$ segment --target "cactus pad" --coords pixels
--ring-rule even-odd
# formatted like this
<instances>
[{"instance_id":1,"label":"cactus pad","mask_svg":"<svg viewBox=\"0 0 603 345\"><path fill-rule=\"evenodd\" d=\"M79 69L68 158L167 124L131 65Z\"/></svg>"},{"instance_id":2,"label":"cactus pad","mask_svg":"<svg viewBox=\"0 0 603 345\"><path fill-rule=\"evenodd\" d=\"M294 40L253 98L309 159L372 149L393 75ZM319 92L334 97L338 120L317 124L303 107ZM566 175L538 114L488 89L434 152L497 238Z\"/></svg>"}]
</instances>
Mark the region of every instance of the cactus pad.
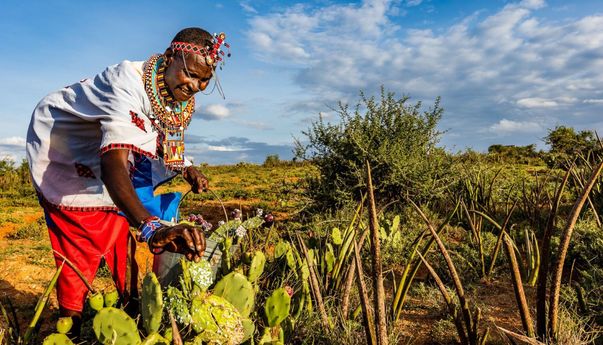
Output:
<instances>
[{"instance_id":1,"label":"cactus pad","mask_svg":"<svg viewBox=\"0 0 603 345\"><path fill-rule=\"evenodd\" d=\"M264 270L264 267L266 262L266 258L263 252L261 251L256 251L254 255L249 269L248 276L249 281L254 282L260 277Z\"/></svg>"},{"instance_id":2,"label":"cactus pad","mask_svg":"<svg viewBox=\"0 0 603 345\"><path fill-rule=\"evenodd\" d=\"M141 341L136 324L133 319L128 316L123 310L111 307L107 307L100 310L94 318L93 323L93 328L96 336L100 343L104 344L125 345L132 345L139 344Z\"/></svg>"},{"instance_id":3,"label":"cactus pad","mask_svg":"<svg viewBox=\"0 0 603 345\"><path fill-rule=\"evenodd\" d=\"M289 249L290 249L290 245L289 242L280 240L275 247L274 253L274 257L277 258L279 258L286 254Z\"/></svg>"},{"instance_id":4,"label":"cactus pad","mask_svg":"<svg viewBox=\"0 0 603 345\"><path fill-rule=\"evenodd\" d=\"M244 335L244 331L240 315L236 308L225 299L215 295L209 295L205 296L199 296L192 301L191 312L193 330L198 333L195 342L199 340L204 343L215 344L238 344L242 342Z\"/></svg>"},{"instance_id":5,"label":"cactus pad","mask_svg":"<svg viewBox=\"0 0 603 345\"><path fill-rule=\"evenodd\" d=\"M252 230L257 228L261 226L264 221L263 217L259 216L255 216L248 219L241 224L244 228L248 230Z\"/></svg>"},{"instance_id":6,"label":"cactus pad","mask_svg":"<svg viewBox=\"0 0 603 345\"><path fill-rule=\"evenodd\" d=\"M331 238L334 245L338 246L342 244L343 242L342 235L341 237L341 232L338 227L334 227L331 231Z\"/></svg>"},{"instance_id":7,"label":"cactus pad","mask_svg":"<svg viewBox=\"0 0 603 345\"><path fill-rule=\"evenodd\" d=\"M273 327L279 325L289 315L290 309L291 298L285 288L280 288L275 290L272 294L267 300L264 308L269 327Z\"/></svg>"},{"instance_id":8,"label":"cactus pad","mask_svg":"<svg viewBox=\"0 0 603 345\"><path fill-rule=\"evenodd\" d=\"M115 307L118 301L119 297L117 290L113 290L104 294L104 303L105 307Z\"/></svg>"},{"instance_id":9,"label":"cactus pad","mask_svg":"<svg viewBox=\"0 0 603 345\"><path fill-rule=\"evenodd\" d=\"M152 272L150 272L144 277L142 285L141 308L143 323L144 327L148 334L150 334L158 331L160 327L163 307L162 291L156 275Z\"/></svg>"},{"instance_id":10,"label":"cactus pad","mask_svg":"<svg viewBox=\"0 0 603 345\"><path fill-rule=\"evenodd\" d=\"M188 306L188 302L184 297L181 291L174 287L168 286L166 293L166 303L167 307L171 310L176 321L182 324L187 325L191 323L191 317Z\"/></svg>"},{"instance_id":11,"label":"cactus pad","mask_svg":"<svg viewBox=\"0 0 603 345\"><path fill-rule=\"evenodd\" d=\"M56 334L51 334L44 339L43 345L74 345L74 344L65 334L55 333Z\"/></svg>"},{"instance_id":12,"label":"cactus pad","mask_svg":"<svg viewBox=\"0 0 603 345\"><path fill-rule=\"evenodd\" d=\"M244 275L236 272L231 272L220 280L215 286L212 292L216 295L224 298L233 305L234 305L243 317L248 318L254 306L255 294L252 284L247 279Z\"/></svg>"},{"instance_id":13,"label":"cactus pad","mask_svg":"<svg viewBox=\"0 0 603 345\"><path fill-rule=\"evenodd\" d=\"M156 333L151 333L148 337L144 339L144 341L139 345L170 345L170 341L161 336L160 334Z\"/></svg>"},{"instance_id":14,"label":"cactus pad","mask_svg":"<svg viewBox=\"0 0 603 345\"><path fill-rule=\"evenodd\" d=\"M327 267L327 273L329 273L333 270L336 258L334 252L333 248L330 243L327 243L326 248L327 248L324 259Z\"/></svg>"},{"instance_id":15,"label":"cactus pad","mask_svg":"<svg viewBox=\"0 0 603 345\"><path fill-rule=\"evenodd\" d=\"M243 319L242 320L242 324L244 332L244 336L243 337L242 342L244 342L252 338L254 334L255 330L255 325L254 323L251 319L245 318Z\"/></svg>"},{"instance_id":16,"label":"cactus pad","mask_svg":"<svg viewBox=\"0 0 603 345\"><path fill-rule=\"evenodd\" d=\"M213 282L213 276L212 269L210 263L206 260L200 260L199 262L189 261L187 267L188 273L190 276L193 284L199 288L202 292L206 292L209 287Z\"/></svg>"}]
</instances>

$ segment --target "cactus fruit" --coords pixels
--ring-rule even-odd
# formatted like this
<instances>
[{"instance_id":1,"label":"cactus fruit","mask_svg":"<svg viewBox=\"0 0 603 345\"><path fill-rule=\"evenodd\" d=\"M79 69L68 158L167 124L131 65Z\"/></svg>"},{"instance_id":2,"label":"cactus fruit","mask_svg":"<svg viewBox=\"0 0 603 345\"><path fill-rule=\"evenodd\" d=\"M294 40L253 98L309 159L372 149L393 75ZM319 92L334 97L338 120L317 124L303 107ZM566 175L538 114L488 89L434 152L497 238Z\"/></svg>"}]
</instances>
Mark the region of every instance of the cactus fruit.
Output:
<instances>
[{"instance_id":1,"label":"cactus fruit","mask_svg":"<svg viewBox=\"0 0 603 345\"><path fill-rule=\"evenodd\" d=\"M115 307L118 301L119 297L117 290L113 290L104 294L104 303L105 307Z\"/></svg>"},{"instance_id":2,"label":"cactus fruit","mask_svg":"<svg viewBox=\"0 0 603 345\"><path fill-rule=\"evenodd\" d=\"M265 262L266 262L266 258L263 252L261 251L256 251L253 257L248 273L248 277L249 281L254 282L260 277L264 270Z\"/></svg>"},{"instance_id":3,"label":"cactus fruit","mask_svg":"<svg viewBox=\"0 0 603 345\"><path fill-rule=\"evenodd\" d=\"M280 288L275 290L272 294L267 300L264 308L269 327L274 327L278 325L289 315L290 309L291 298L286 289L284 288Z\"/></svg>"},{"instance_id":4,"label":"cactus fruit","mask_svg":"<svg viewBox=\"0 0 603 345\"><path fill-rule=\"evenodd\" d=\"M74 344L65 334L57 333L53 333L55 334L51 334L44 339L43 345L74 345Z\"/></svg>"},{"instance_id":5,"label":"cactus fruit","mask_svg":"<svg viewBox=\"0 0 603 345\"><path fill-rule=\"evenodd\" d=\"M192 329L199 334L195 339L195 342L200 341L204 343L215 344L238 344L242 342L244 335L244 331L240 315L236 308L225 299L215 295L209 295L205 296L199 296L192 301L191 311L192 321Z\"/></svg>"},{"instance_id":6,"label":"cactus fruit","mask_svg":"<svg viewBox=\"0 0 603 345\"><path fill-rule=\"evenodd\" d=\"M162 291L156 275L152 272L150 272L144 277L142 285L141 308L143 323L144 327L148 334L150 334L158 331L160 327L163 307Z\"/></svg>"},{"instance_id":7,"label":"cactus fruit","mask_svg":"<svg viewBox=\"0 0 603 345\"><path fill-rule=\"evenodd\" d=\"M166 303L167 307L171 310L176 321L182 324L187 325L191 323L191 317L188 306L188 303L181 291L174 287L168 286L166 293Z\"/></svg>"},{"instance_id":8,"label":"cactus fruit","mask_svg":"<svg viewBox=\"0 0 603 345\"><path fill-rule=\"evenodd\" d=\"M151 333L148 337L144 339L144 341L139 345L170 345L170 341L161 336L160 334L156 333Z\"/></svg>"},{"instance_id":9,"label":"cactus fruit","mask_svg":"<svg viewBox=\"0 0 603 345\"><path fill-rule=\"evenodd\" d=\"M103 308L104 302L104 298L102 294L103 293L98 292L88 297L90 298L88 300L88 301L91 308L97 311L99 311Z\"/></svg>"},{"instance_id":10,"label":"cactus fruit","mask_svg":"<svg viewBox=\"0 0 603 345\"><path fill-rule=\"evenodd\" d=\"M65 334L69 332L71 329L73 325L73 321L71 317L60 317L57 322L56 326L57 332L61 334Z\"/></svg>"},{"instance_id":11,"label":"cactus fruit","mask_svg":"<svg viewBox=\"0 0 603 345\"><path fill-rule=\"evenodd\" d=\"M252 285L243 274L235 272L231 272L220 280L214 287L213 292L216 295L222 297L235 306L240 313L242 317L246 318L249 317L254 305L255 293Z\"/></svg>"},{"instance_id":12,"label":"cactus fruit","mask_svg":"<svg viewBox=\"0 0 603 345\"><path fill-rule=\"evenodd\" d=\"M100 309L94 318L93 323L93 328L98 341L103 344L122 345L130 345L139 344L141 341L136 324L133 319L128 316L123 310L112 307Z\"/></svg>"}]
</instances>

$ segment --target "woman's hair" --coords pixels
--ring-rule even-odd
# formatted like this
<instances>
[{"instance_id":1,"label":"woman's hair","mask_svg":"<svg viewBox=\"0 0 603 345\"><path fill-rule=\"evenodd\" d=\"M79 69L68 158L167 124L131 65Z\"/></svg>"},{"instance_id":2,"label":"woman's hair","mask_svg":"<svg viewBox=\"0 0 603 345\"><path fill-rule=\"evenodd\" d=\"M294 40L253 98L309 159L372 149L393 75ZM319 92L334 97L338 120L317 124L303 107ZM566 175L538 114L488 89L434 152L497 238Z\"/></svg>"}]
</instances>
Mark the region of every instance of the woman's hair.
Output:
<instances>
[{"instance_id":1,"label":"woman's hair","mask_svg":"<svg viewBox=\"0 0 603 345\"><path fill-rule=\"evenodd\" d=\"M192 27L190 28L186 28L177 33L171 42L183 42L190 43L204 47L213 45L213 37L210 33L203 29L196 27Z\"/></svg>"}]
</instances>

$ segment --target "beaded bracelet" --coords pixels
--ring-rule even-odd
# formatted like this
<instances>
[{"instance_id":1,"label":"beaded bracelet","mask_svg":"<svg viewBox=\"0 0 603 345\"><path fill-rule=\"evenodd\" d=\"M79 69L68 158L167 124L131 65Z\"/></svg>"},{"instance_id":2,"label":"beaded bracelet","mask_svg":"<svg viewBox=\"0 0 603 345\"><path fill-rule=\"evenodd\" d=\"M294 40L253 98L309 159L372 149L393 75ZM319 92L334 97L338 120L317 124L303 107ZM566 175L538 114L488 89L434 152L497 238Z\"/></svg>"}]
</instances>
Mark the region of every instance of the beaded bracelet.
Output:
<instances>
[{"instance_id":1,"label":"beaded bracelet","mask_svg":"<svg viewBox=\"0 0 603 345\"><path fill-rule=\"evenodd\" d=\"M137 240L140 242L146 242L148 243L154 233L158 228L162 226L160 222L160 218L155 216L147 218L143 220L137 230Z\"/></svg>"}]
</instances>

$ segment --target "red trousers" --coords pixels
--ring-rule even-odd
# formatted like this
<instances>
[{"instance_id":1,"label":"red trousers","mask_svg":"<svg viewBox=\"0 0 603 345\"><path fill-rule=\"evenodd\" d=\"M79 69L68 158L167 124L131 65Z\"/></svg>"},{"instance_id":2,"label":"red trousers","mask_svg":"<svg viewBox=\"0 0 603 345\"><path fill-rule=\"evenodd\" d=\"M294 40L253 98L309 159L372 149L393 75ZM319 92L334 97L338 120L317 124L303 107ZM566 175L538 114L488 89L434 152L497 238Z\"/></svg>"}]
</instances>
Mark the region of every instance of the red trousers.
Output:
<instances>
[{"instance_id":1,"label":"red trousers","mask_svg":"<svg viewBox=\"0 0 603 345\"><path fill-rule=\"evenodd\" d=\"M124 290L126 283L127 260L129 227L126 218L113 211L68 211L46 206L44 207L52 248L67 258L80 270L88 281L92 283L100 264L101 258L105 260L110 270L117 288L121 295ZM83 282L71 267L65 264L57 282L57 294L60 307L67 310L82 311L88 290ZM57 267L62 264L63 258L55 253L55 259Z\"/></svg>"}]
</instances>

